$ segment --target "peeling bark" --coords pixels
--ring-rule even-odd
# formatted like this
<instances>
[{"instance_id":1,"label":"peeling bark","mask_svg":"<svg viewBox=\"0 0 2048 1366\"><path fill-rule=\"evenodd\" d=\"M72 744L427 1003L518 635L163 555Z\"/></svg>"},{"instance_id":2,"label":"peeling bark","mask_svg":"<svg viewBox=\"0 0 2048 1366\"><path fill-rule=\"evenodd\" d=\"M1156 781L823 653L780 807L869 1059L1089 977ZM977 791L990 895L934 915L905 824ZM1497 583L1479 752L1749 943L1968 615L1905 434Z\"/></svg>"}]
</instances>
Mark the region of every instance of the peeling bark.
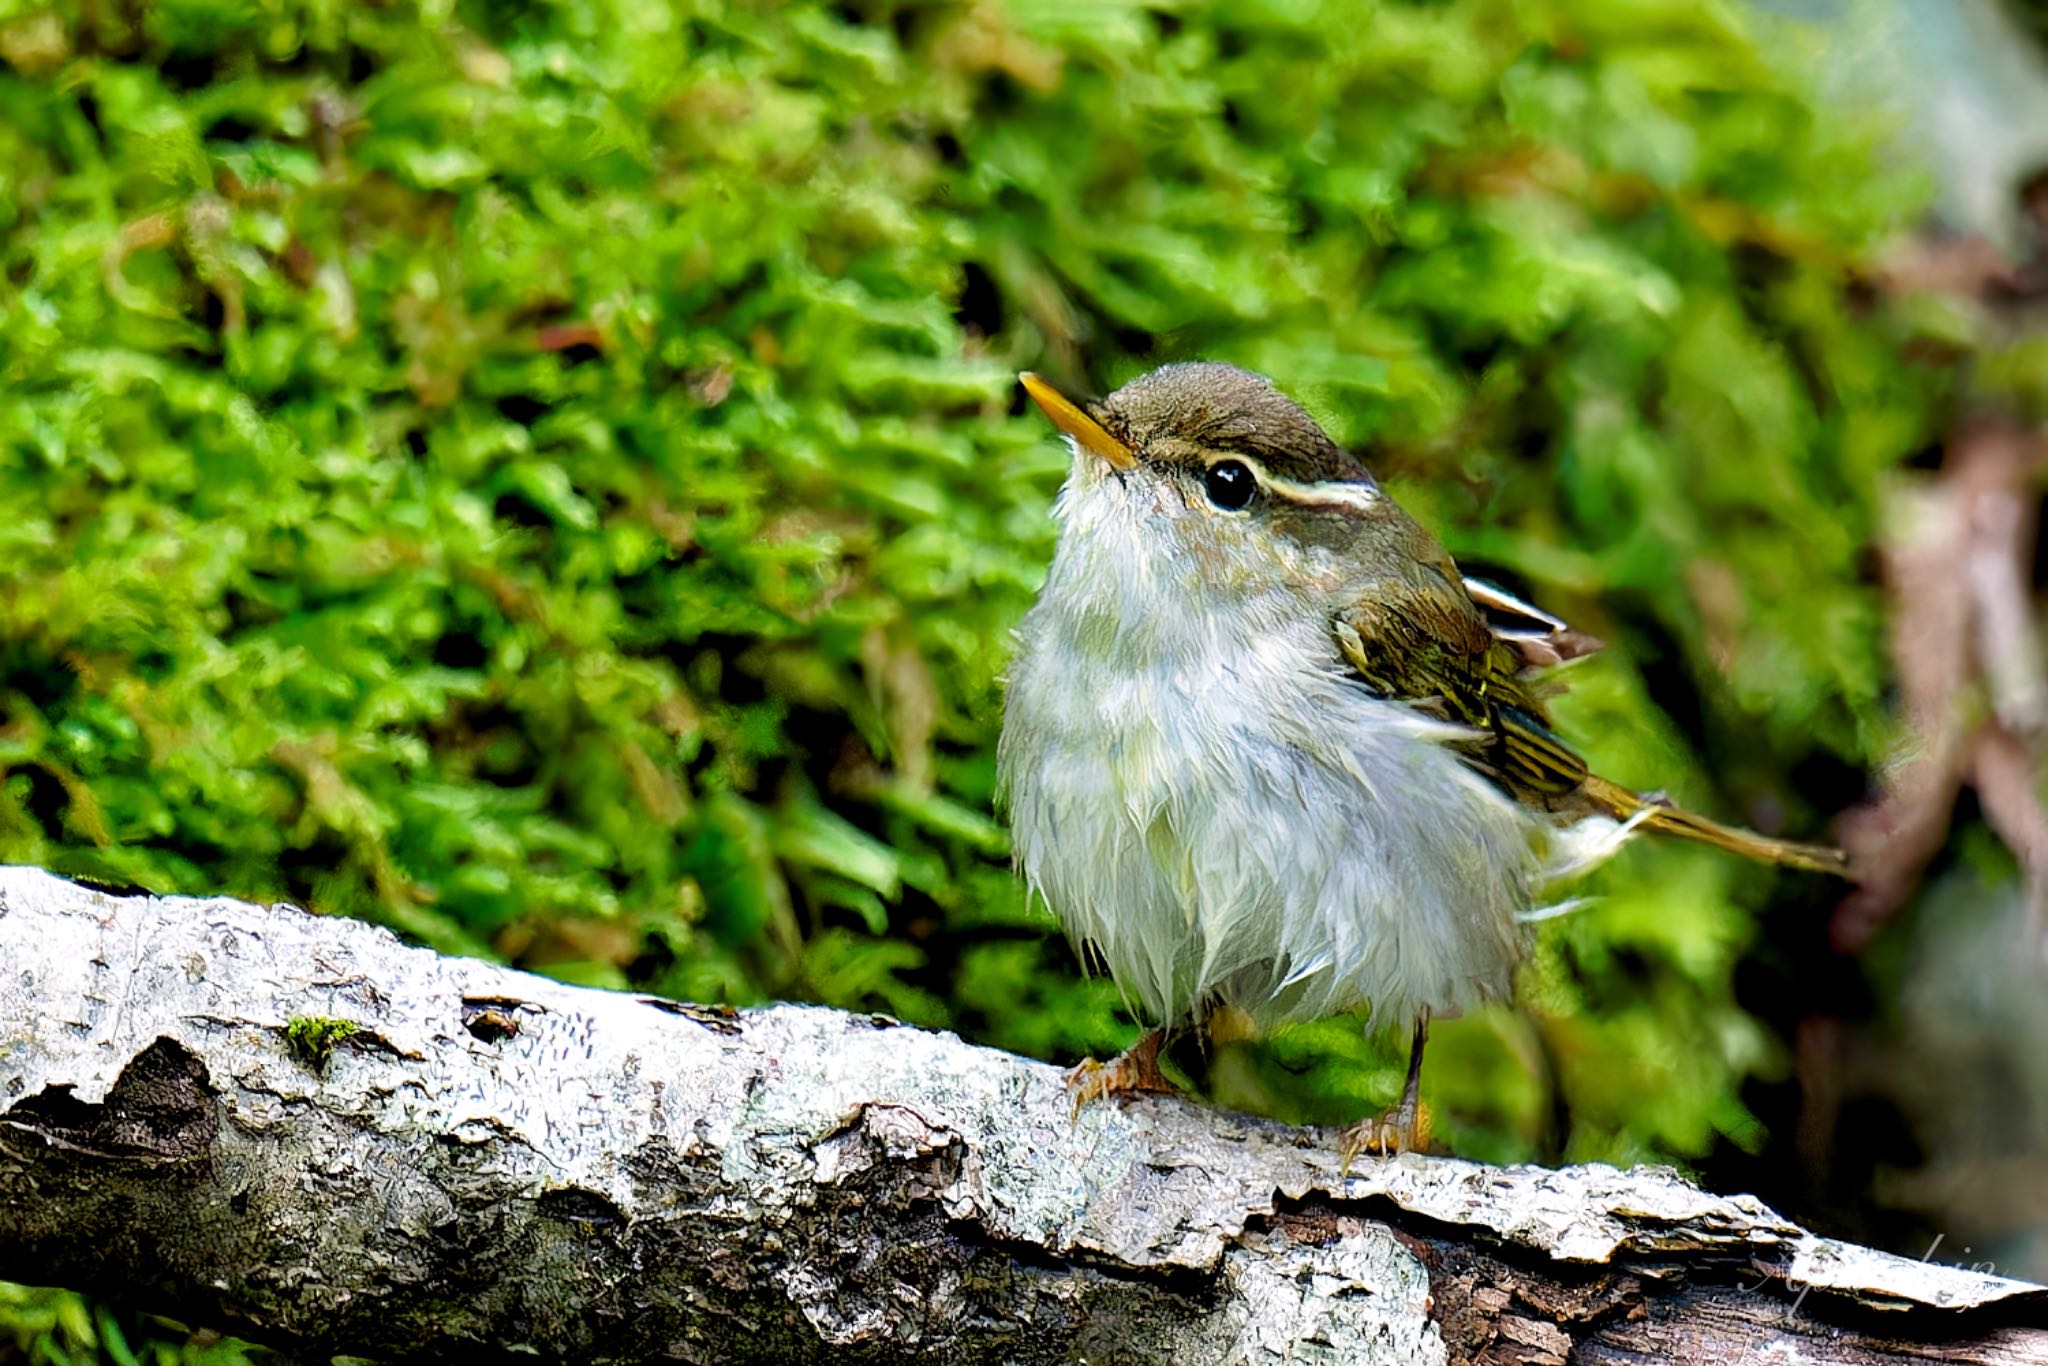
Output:
<instances>
[{"instance_id":1,"label":"peeling bark","mask_svg":"<svg viewBox=\"0 0 2048 1366\"><path fill-rule=\"evenodd\" d=\"M260 1339L391 1358L518 1352L583 1361L970 1360L1132 1362L2048 1362L2048 1290L1816 1238L1748 1197L1713 1197L1661 1168L1506 1168L1415 1155L1342 1169L1329 1136L1159 1098L1090 1107L1074 1120L1056 1069L875 1018L789 1005L739 1013L601 993L404 946L376 927L235 902L113 897L22 869L0 871L0 1277L100 1290Z\"/></svg>"}]
</instances>

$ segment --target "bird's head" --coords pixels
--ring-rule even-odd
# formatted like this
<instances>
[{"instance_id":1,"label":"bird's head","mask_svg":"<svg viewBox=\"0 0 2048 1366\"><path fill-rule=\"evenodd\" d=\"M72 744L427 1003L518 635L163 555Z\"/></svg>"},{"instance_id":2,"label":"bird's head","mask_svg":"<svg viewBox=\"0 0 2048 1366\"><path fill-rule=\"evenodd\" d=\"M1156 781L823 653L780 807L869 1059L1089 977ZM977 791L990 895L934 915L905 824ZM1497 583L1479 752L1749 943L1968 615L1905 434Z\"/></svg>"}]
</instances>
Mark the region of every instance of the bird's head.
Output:
<instances>
[{"instance_id":1,"label":"bird's head","mask_svg":"<svg viewBox=\"0 0 2048 1366\"><path fill-rule=\"evenodd\" d=\"M1023 387L1074 447L1075 461L1062 508L1068 537L1120 535L1157 564L1178 565L1209 589L1334 588L1353 580L1385 533L1404 534L1411 525L1363 466L1337 446L1310 415L1263 376L1223 363L1195 362L1169 365L1147 373L1100 400L1072 399L1035 374L1022 375Z\"/></svg>"}]
</instances>

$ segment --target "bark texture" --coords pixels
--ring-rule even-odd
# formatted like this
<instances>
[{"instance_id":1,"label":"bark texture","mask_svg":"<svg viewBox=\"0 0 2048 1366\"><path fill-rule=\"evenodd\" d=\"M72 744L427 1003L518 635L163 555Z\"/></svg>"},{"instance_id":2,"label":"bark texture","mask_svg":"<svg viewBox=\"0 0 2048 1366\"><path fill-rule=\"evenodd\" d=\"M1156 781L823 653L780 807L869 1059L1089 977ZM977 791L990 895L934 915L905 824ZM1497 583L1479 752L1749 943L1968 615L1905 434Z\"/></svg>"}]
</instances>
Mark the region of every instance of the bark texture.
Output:
<instances>
[{"instance_id":1,"label":"bark texture","mask_svg":"<svg viewBox=\"0 0 2048 1366\"><path fill-rule=\"evenodd\" d=\"M588 1361L1447 1362L2048 1362L2048 1290L1967 1270L1903 1259L1810 1235L1750 1198L1706 1195L1666 1169L1496 1168L1444 1158L1363 1159L1347 1176L1325 1135L1159 1098L1091 1107L1073 1119L1058 1070L881 1019L792 1006L735 1013L602 993L408 947L376 927L230 901L117 897L19 868L0 871L0 1277L104 1290L268 1341L391 1358L514 1353Z\"/></svg>"}]
</instances>

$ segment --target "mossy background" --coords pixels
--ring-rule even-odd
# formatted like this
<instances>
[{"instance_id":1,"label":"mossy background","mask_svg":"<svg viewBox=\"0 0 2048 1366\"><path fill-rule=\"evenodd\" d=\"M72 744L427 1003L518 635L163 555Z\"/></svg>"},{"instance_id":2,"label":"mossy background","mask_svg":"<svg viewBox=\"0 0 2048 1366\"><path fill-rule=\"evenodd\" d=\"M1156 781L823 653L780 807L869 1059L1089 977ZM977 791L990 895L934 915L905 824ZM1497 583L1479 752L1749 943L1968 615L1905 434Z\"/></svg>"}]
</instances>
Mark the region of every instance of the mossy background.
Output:
<instances>
[{"instance_id":1,"label":"mossy background","mask_svg":"<svg viewBox=\"0 0 2048 1366\"><path fill-rule=\"evenodd\" d=\"M150 890L289 900L582 982L735 1003L794 997L881 1011L1059 1061L1120 1048L1135 1030L1014 882L990 799L1007 636L1040 580L1064 456L1013 384L1025 366L1100 391L1165 358L1227 358L1276 375L1452 546L1612 643L1557 704L1561 725L1607 774L1744 821L1807 835L1859 796L1888 739L1882 603L1872 557L1880 478L1936 438L1956 372L1866 287L1867 271L1922 203L1876 120L1816 102L1811 31L1700 0L1448 0L1444 3L742 4L136 0L0 4L0 858ZM1738 962L1772 977L1773 935L1811 936L1831 889L1685 849L1640 846L1597 879L1598 905L1545 927L1523 1004L1440 1028L1426 1088L1440 1142L1483 1158L1723 1161L1767 1146L1743 1088L1784 1079L1785 1050L1736 994ZM1349 1120L1394 1092L1400 1063L1347 1020L1218 1053L1205 1078L1220 1099L1300 1119ZM233 1359L42 1292L8 1291L0 1334L30 1360Z\"/></svg>"}]
</instances>

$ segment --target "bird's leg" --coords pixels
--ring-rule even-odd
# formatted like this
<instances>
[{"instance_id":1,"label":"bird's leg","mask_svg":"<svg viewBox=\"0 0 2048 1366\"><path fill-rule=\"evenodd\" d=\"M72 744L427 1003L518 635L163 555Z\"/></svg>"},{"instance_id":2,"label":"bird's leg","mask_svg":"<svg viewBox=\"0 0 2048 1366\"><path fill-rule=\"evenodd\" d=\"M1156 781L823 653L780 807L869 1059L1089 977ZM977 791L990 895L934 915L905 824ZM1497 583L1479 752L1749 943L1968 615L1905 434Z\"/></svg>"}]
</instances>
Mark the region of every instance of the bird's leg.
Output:
<instances>
[{"instance_id":1,"label":"bird's leg","mask_svg":"<svg viewBox=\"0 0 2048 1366\"><path fill-rule=\"evenodd\" d=\"M1421 1113L1419 1087L1422 1064L1428 1033L1429 1014L1425 1010L1415 1023L1407 1072L1401 1099L1395 1107L1346 1130L1342 1142L1343 1171L1347 1172L1360 1152L1372 1151L1383 1157L1418 1149Z\"/></svg>"},{"instance_id":2,"label":"bird's leg","mask_svg":"<svg viewBox=\"0 0 2048 1366\"><path fill-rule=\"evenodd\" d=\"M1066 1084L1073 1097L1075 1114L1084 1105L1103 1098L1140 1093L1175 1093L1178 1089L1160 1068L1159 1055L1166 1038L1165 1029L1155 1029L1145 1034L1119 1056L1106 1063L1086 1058L1066 1074Z\"/></svg>"}]
</instances>

